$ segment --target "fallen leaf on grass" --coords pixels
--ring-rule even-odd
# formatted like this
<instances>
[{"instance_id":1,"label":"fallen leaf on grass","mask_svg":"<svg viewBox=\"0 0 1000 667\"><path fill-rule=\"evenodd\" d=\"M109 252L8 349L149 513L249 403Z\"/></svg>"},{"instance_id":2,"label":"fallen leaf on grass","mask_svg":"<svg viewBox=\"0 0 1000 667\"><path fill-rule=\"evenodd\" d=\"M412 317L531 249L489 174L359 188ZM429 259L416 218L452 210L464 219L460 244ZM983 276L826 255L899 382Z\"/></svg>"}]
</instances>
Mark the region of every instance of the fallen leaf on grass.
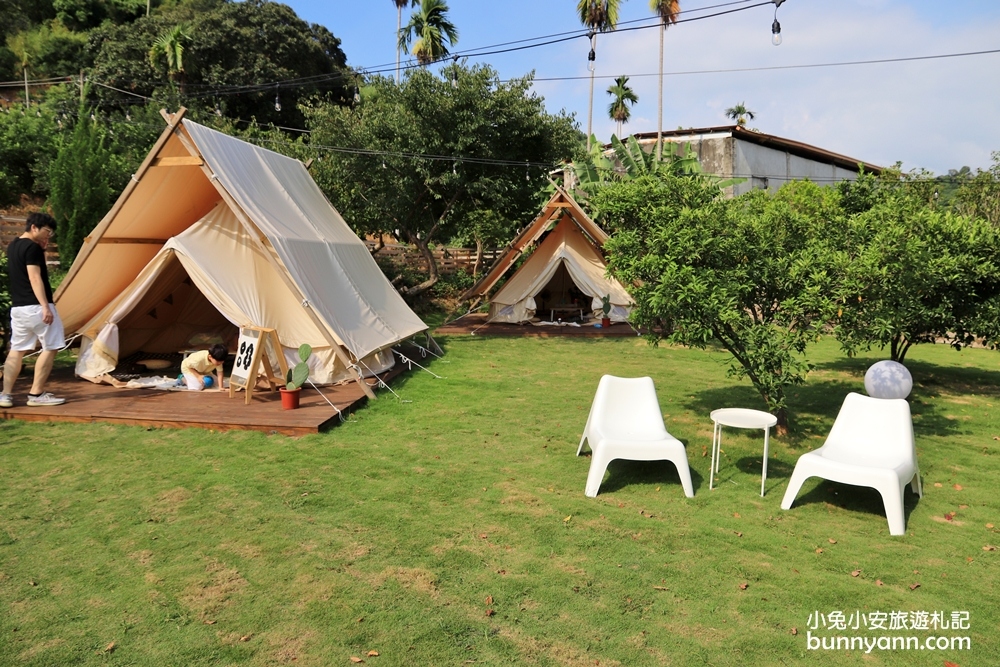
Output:
<instances>
[{"instance_id":1,"label":"fallen leaf on grass","mask_svg":"<svg viewBox=\"0 0 1000 667\"><path fill-rule=\"evenodd\" d=\"M851 572L851 576L854 577L859 577L861 573L861 570L855 570Z\"/></svg>"},{"instance_id":2,"label":"fallen leaf on grass","mask_svg":"<svg viewBox=\"0 0 1000 667\"><path fill-rule=\"evenodd\" d=\"M960 484L956 484L953 486L954 490L959 491L963 490L963 488Z\"/></svg>"},{"instance_id":3,"label":"fallen leaf on grass","mask_svg":"<svg viewBox=\"0 0 1000 667\"><path fill-rule=\"evenodd\" d=\"M968 509L968 505L962 504L960 506L959 504L959 509L965 510L963 509Z\"/></svg>"},{"instance_id":4,"label":"fallen leaf on grass","mask_svg":"<svg viewBox=\"0 0 1000 667\"><path fill-rule=\"evenodd\" d=\"M915 590L921 586L921 584L919 583L914 583L908 586L910 590Z\"/></svg>"},{"instance_id":5,"label":"fallen leaf on grass","mask_svg":"<svg viewBox=\"0 0 1000 667\"><path fill-rule=\"evenodd\" d=\"M506 575L506 573L507 573L505 569L501 569L497 570L497 573L501 575Z\"/></svg>"},{"instance_id":6,"label":"fallen leaf on grass","mask_svg":"<svg viewBox=\"0 0 1000 667\"><path fill-rule=\"evenodd\" d=\"M487 533L482 533L478 535L480 539L487 539L488 537Z\"/></svg>"},{"instance_id":7,"label":"fallen leaf on grass","mask_svg":"<svg viewBox=\"0 0 1000 667\"><path fill-rule=\"evenodd\" d=\"M944 517L947 521L951 521L954 519L955 513L953 512L947 512L949 513L945 513Z\"/></svg>"},{"instance_id":8,"label":"fallen leaf on grass","mask_svg":"<svg viewBox=\"0 0 1000 667\"><path fill-rule=\"evenodd\" d=\"M111 642L105 647L104 652L109 654L113 652L117 647L115 642Z\"/></svg>"},{"instance_id":9,"label":"fallen leaf on grass","mask_svg":"<svg viewBox=\"0 0 1000 667\"><path fill-rule=\"evenodd\" d=\"M823 553L823 549L821 548L817 548L815 551L815 553L819 554Z\"/></svg>"},{"instance_id":10,"label":"fallen leaf on grass","mask_svg":"<svg viewBox=\"0 0 1000 667\"><path fill-rule=\"evenodd\" d=\"M967 562L972 562L975 560L971 557L967 557Z\"/></svg>"},{"instance_id":11,"label":"fallen leaf on grass","mask_svg":"<svg viewBox=\"0 0 1000 667\"><path fill-rule=\"evenodd\" d=\"M748 583L746 582L744 582L739 585L740 590L746 590L748 587Z\"/></svg>"},{"instance_id":12,"label":"fallen leaf on grass","mask_svg":"<svg viewBox=\"0 0 1000 667\"><path fill-rule=\"evenodd\" d=\"M939 488L941 488L943 485L941 483L937 482L938 483L934 483L934 487Z\"/></svg>"},{"instance_id":13,"label":"fallen leaf on grass","mask_svg":"<svg viewBox=\"0 0 1000 667\"><path fill-rule=\"evenodd\" d=\"M362 658L355 656L350 656L350 661L353 663L364 663L364 661Z\"/></svg>"},{"instance_id":14,"label":"fallen leaf on grass","mask_svg":"<svg viewBox=\"0 0 1000 667\"><path fill-rule=\"evenodd\" d=\"M945 662L944 660L944 667L958 667L960 666L956 663L951 662L946 660Z\"/></svg>"},{"instance_id":15,"label":"fallen leaf on grass","mask_svg":"<svg viewBox=\"0 0 1000 667\"><path fill-rule=\"evenodd\" d=\"M884 585L882 581L879 579L877 579L875 583L878 586L882 586Z\"/></svg>"},{"instance_id":16,"label":"fallen leaf on grass","mask_svg":"<svg viewBox=\"0 0 1000 667\"><path fill-rule=\"evenodd\" d=\"M990 523L987 523L985 527L989 529L990 529L994 528L994 524Z\"/></svg>"},{"instance_id":17,"label":"fallen leaf on grass","mask_svg":"<svg viewBox=\"0 0 1000 667\"><path fill-rule=\"evenodd\" d=\"M492 609L487 609L485 613L485 615L488 617L492 617L494 614L495 616L495 611Z\"/></svg>"},{"instance_id":18,"label":"fallen leaf on grass","mask_svg":"<svg viewBox=\"0 0 1000 667\"><path fill-rule=\"evenodd\" d=\"M217 623L217 621L215 620L206 620L202 622L206 625L213 625Z\"/></svg>"},{"instance_id":19,"label":"fallen leaf on grass","mask_svg":"<svg viewBox=\"0 0 1000 667\"><path fill-rule=\"evenodd\" d=\"M797 628L793 627L790 632L791 632L792 635L795 636L799 633L798 632Z\"/></svg>"},{"instance_id":20,"label":"fallen leaf on grass","mask_svg":"<svg viewBox=\"0 0 1000 667\"><path fill-rule=\"evenodd\" d=\"M984 551L997 551L999 547L992 545L985 545L983 548Z\"/></svg>"},{"instance_id":21,"label":"fallen leaf on grass","mask_svg":"<svg viewBox=\"0 0 1000 667\"><path fill-rule=\"evenodd\" d=\"M240 637L239 641L242 642L246 642L250 640L253 636L253 634L251 633Z\"/></svg>"},{"instance_id":22,"label":"fallen leaf on grass","mask_svg":"<svg viewBox=\"0 0 1000 667\"><path fill-rule=\"evenodd\" d=\"M734 512L733 517L736 518L741 518L741 516L738 512Z\"/></svg>"},{"instance_id":23,"label":"fallen leaf on grass","mask_svg":"<svg viewBox=\"0 0 1000 667\"><path fill-rule=\"evenodd\" d=\"M486 597L484 601L487 606L492 605L493 603L493 597L494 596L490 595Z\"/></svg>"},{"instance_id":24,"label":"fallen leaf on grass","mask_svg":"<svg viewBox=\"0 0 1000 667\"><path fill-rule=\"evenodd\" d=\"M703 446L702 457L707 457L707 446Z\"/></svg>"},{"instance_id":25,"label":"fallen leaf on grass","mask_svg":"<svg viewBox=\"0 0 1000 667\"><path fill-rule=\"evenodd\" d=\"M572 515L568 516L567 516L563 519L564 523L567 522L568 522L572 519Z\"/></svg>"},{"instance_id":26,"label":"fallen leaf on grass","mask_svg":"<svg viewBox=\"0 0 1000 667\"><path fill-rule=\"evenodd\" d=\"M743 535L743 533L738 531L734 531L734 532L737 536L741 538Z\"/></svg>"},{"instance_id":27,"label":"fallen leaf on grass","mask_svg":"<svg viewBox=\"0 0 1000 667\"><path fill-rule=\"evenodd\" d=\"M377 657L380 655L378 651L374 650L370 650L367 654L368 657Z\"/></svg>"},{"instance_id":28,"label":"fallen leaf on grass","mask_svg":"<svg viewBox=\"0 0 1000 667\"><path fill-rule=\"evenodd\" d=\"M639 539L642 535L642 533L640 532L635 534L634 534L630 537L634 540L635 540Z\"/></svg>"},{"instance_id":29,"label":"fallen leaf on grass","mask_svg":"<svg viewBox=\"0 0 1000 667\"><path fill-rule=\"evenodd\" d=\"M831 544L837 544L837 540L830 538L829 537L828 542Z\"/></svg>"},{"instance_id":30,"label":"fallen leaf on grass","mask_svg":"<svg viewBox=\"0 0 1000 667\"><path fill-rule=\"evenodd\" d=\"M654 591L655 590L664 591L670 590L666 587L662 586L653 586Z\"/></svg>"}]
</instances>

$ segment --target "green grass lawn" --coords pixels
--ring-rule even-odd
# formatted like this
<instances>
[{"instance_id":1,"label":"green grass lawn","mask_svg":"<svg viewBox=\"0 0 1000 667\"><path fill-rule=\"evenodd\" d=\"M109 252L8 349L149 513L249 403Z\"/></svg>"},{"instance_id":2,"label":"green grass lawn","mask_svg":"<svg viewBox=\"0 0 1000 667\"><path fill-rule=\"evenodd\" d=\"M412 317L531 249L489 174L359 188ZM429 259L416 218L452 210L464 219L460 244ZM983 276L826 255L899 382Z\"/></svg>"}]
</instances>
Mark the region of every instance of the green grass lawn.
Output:
<instances>
[{"instance_id":1,"label":"green grass lawn","mask_svg":"<svg viewBox=\"0 0 1000 667\"><path fill-rule=\"evenodd\" d=\"M892 538L875 491L810 479L790 512L778 507L797 456L821 445L846 392L863 389L862 375L872 358L849 360L827 339L809 352L817 368L790 396L792 435L773 439L766 498L759 497L762 434L726 429L719 487L708 491L712 409L725 406L764 407L750 386L727 379L725 353L649 346L641 340L496 339L455 337L441 339L448 356L430 365L444 380L416 371L393 385L403 403L387 393L329 433L297 439L259 434L0 421L0 665L350 665L354 656L369 665L945 665L997 665L1000 599L997 589L999 546L1000 378L996 352L919 346L907 362L917 382L911 401L925 496L919 501L907 491L907 536ZM687 445L696 495L686 500L671 463L614 462L596 500L582 495L590 458L574 456L598 380L603 373L654 377L668 429ZM904 631L810 629L810 613L969 612L970 630ZM972 650L808 650L807 631L815 636L969 636Z\"/></svg>"}]
</instances>

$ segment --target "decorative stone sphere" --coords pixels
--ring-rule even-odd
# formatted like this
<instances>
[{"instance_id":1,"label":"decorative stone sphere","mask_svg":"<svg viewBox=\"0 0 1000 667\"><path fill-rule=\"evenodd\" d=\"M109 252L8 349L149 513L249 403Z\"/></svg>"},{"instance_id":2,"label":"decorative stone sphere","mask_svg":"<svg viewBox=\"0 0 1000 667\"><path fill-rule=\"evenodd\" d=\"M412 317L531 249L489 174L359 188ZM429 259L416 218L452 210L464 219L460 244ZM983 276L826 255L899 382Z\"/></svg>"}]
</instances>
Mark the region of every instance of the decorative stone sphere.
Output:
<instances>
[{"instance_id":1,"label":"decorative stone sphere","mask_svg":"<svg viewBox=\"0 0 1000 667\"><path fill-rule=\"evenodd\" d=\"M913 384L912 376L905 366L897 362L889 360L883 360L872 365L865 374L865 387L869 396L882 399L904 399L910 394Z\"/></svg>"}]
</instances>

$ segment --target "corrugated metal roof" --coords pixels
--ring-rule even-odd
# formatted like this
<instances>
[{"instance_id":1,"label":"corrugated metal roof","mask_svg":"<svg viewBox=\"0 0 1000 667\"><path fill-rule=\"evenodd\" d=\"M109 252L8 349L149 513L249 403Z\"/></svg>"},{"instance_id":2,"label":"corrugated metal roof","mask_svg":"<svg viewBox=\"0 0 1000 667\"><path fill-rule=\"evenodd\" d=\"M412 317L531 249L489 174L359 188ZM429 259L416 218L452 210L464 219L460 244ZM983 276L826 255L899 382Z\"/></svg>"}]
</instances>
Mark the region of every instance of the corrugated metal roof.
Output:
<instances>
[{"instance_id":1,"label":"corrugated metal roof","mask_svg":"<svg viewBox=\"0 0 1000 667\"><path fill-rule=\"evenodd\" d=\"M738 125L727 125L702 128L693 128L663 131L664 138L673 139L688 137L694 138L700 135L727 134L740 140L784 151L796 156L830 164L856 172L860 165L868 173L879 174L883 171L882 167L804 143L748 129ZM657 132L644 132L631 135L640 141L656 140Z\"/></svg>"}]
</instances>

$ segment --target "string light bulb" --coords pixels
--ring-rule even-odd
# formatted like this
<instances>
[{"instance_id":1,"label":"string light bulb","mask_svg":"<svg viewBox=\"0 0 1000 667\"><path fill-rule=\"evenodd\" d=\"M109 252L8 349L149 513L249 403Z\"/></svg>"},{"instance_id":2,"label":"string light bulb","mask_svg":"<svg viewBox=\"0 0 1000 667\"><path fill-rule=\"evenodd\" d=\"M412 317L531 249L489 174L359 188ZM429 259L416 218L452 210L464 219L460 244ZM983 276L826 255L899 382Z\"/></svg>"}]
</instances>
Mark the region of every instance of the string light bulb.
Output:
<instances>
[{"instance_id":1,"label":"string light bulb","mask_svg":"<svg viewBox=\"0 0 1000 667\"><path fill-rule=\"evenodd\" d=\"M772 34L771 42L775 46L779 46L782 42L781 27L776 15L778 9L785 0L772 0L775 6L775 12L771 30Z\"/></svg>"}]
</instances>

